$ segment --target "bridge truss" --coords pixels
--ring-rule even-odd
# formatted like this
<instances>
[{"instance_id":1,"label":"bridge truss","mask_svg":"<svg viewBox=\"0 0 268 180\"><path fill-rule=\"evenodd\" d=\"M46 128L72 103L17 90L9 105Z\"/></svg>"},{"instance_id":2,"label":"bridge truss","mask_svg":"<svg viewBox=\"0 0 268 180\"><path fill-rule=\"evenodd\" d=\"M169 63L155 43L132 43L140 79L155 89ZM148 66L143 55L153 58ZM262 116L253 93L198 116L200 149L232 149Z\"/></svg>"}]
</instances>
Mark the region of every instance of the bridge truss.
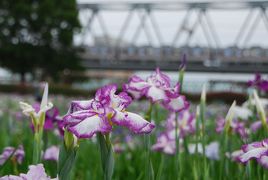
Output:
<instances>
[{"instance_id":1,"label":"bridge truss","mask_svg":"<svg viewBox=\"0 0 268 180\"><path fill-rule=\"evenodd\" d=\"M81 3L77 5L81 15L87 13L86 21L80 34L81 40L78 45L85 47L85 51L81 56L85 59L84 64L87 68L114 69L141 70L153 69L158 66L166 70L174 70L178 67L180 56L185 52L188 56L188 71L195 71L237 72L255 72L255 71L268 73L268 50L259 48L246 48L256 30L257 25L262 21L268 33L268 17L267 13L268 1L236 1L192 2L184 2L162 1L164 2L144 3L129 3L115 2L111 3L107 2L97 3ZM218 33L213 22L213 19L208 12L212 10L215 11L226 10L231 11L248 9L248 14L245 18L234 40L232 47L222 47L221 42L221 37ZM164 42L164 36L161 30L162 25L157 22L153 12L171 12L186 11L184 17L177 17L182 19L181 23L176 25L177 30L171 42ZM127 16L122 18L122 25L119 30L118 36L111 39L111 34L102 15L104 11L128 11ZM207 46L203 48L190 47L190 43L198 28L201 29L206 41ZM86 37L91 36L96 40L96 36L93 25L94 21L98 23L103 35L99 43L87 44ZM124 42L126 34L129 30L135 14L137 15L139 21L129 43ZM137 40L143 31L147 40L147 44L142 46L137 43ZM184 38L183 44L178 47L176 44ZM153 36L157 41L157 46L153 42ZM188 23L191 18L193 23ZM149 26L152 27L150 31Z\"/></svg>"}]
</instances>

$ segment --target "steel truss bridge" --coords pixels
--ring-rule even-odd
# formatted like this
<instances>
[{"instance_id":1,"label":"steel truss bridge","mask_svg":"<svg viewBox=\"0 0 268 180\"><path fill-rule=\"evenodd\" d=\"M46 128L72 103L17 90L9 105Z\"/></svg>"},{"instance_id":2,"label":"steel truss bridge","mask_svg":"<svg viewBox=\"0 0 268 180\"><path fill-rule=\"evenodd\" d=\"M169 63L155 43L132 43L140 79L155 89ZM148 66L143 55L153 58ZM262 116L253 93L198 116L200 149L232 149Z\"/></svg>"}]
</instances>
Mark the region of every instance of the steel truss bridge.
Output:
<instances>
[{"instance_id":1,"label":"steel truss bridge","mask_svg":"<svg viewBox=\"0 0 268 180\"><path fill-rule=\"evenodd\" d=\"M153 69L157 66L165 70L177 70L181 56L184 52L188 56L187 71L218 72L257 72L268 73L268 49L263 49L259 47L247 47L247 45L252 38L258 24L262 21L268 33L268 15L267 13L268 1L229 1L199 2L184 2L162 1L163 2L143 3L104 2L100 3L81 3L77 4L80 15L86 20L86 24L83 24L79 45L84 47L84 51L81 55L85 67L95 69L112 69L141 70L149 70ZM243 10L247 10L248 12L237 34L232 47L222 47L221 42L221 34L218 33L213 22L217 21L207 13L211 11L226 10L230 11ZM162 25L158 23L153 12L178 12L180 11L186 11L184 17L173 17L182 19L181 23L175 24L177 30L171 42L164 44L164 36L161 30ZM121 17L122 25L119 29L118 37L111 38L111 33L102 15L103 12L112 12L128 12L127 16ZM198 28L201 29L207 43L207 47L191 47L190 44ZM130 24L135 13L138 17L139 21L135 29L130 42L125 42L126 33L130 28ZM92 22L98 22L102 34L101 38L96 38L96 33ZM141 45L136 42L143 31L147 40L147 45ZM86 40L89 35L96 41L88 45ZM179 48L176 43L184 38L184 42ZM158 44L153 44L152 37L156 37ZM195 13L195 17L192 24L188 22L192 18ZM110 23L116 20L109 18ZM262 40L268 41L268 36ZM152 28L149 32L149 24Z\"/></svg>"}]
</instances>

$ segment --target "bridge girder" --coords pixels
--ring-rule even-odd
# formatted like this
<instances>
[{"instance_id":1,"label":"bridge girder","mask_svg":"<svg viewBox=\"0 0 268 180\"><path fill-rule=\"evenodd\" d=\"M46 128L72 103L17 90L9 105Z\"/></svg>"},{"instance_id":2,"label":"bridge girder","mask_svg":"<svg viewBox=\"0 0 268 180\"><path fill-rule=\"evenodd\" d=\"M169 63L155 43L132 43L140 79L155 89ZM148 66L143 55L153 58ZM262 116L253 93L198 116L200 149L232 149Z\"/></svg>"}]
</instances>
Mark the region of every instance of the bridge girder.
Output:
<instances>
[{"instance_id":1,"label":"bridge girder","mask_svg":"<svg viewBox=\"0 0 268 180\"><path fill-rule=\"evenodd\" d=\"M186 48L199 27L202 31L208 46L211 50L207 59L210 59L212 55L217 60L218 51L221 47L221 41L209 14L208 11L212 10L216 11L221 10L236 10L247 9L251 11L246 18L234 40L233 47L245 47L253 35L256 27L262 20L268 33L268 17L266 9L268 8L268 1L222 1L214 2L210 1L206 2L182 2L166 1L163 3L159 2L149 3L125 3L119 2L81 3L76 6L81 11L90 11L91 14L85 27L82 32L82 45L85 45L85 38L89 33L94 37L94 31L92 25L93 21L98 21L101 29L106 40L105 46L114 50L112 61L108 61L109 57L107 56L100 55L98 60L91 57L86 57L85 66L89 68L110 68L115 69L119 68L128 69L126 62L127 63L132 64L131 60L114 63L114 59L120 59L121 45L126 33L129 29L129 25L132 20L132 16L136 13L138 16L139 23L130 43L131 46L136 46L136 41L143 30L148 41L148 47L152 47L152 36L155 36L158 42L158 47L163 47L164 45L163 41L164 37L161 31L161 26L154 17L153 12L157 11L173 11L175 12L183 10L188 11L183 18L182 23L178 26L177 31L172 41L167 45L174 48L181 37L182 32L187 35L184 45ZM236 64L228 63L221 63L221 67L205 67L203 62L197 65L195 62L190 62L189 71L197 71L199 69L203 71L218 71L225 72L224 68L228 71L236 72L253 71L257 68L261 72L268 72L268 65L264 63L260 66L249 63L240 64L236 62ZM105 22L101 16L101 12L105 11L127 11L128 13L123 22L118 35L116 43L112 48L109 43L109 28L107 28ZM129 67L140 69L147 67L151 68L153 66L158 65L167 70L168 70L167 65L155 60L155 64L150 61L146 61L152 64L140 63L141 68L130 65ZM194 12L197 16L192 25L189 25L188 20ZM166 58L165 61L169 63L169 69L174 71L174 63ZM91 58L92 62L92 66L88 64ZM150 24L152 28L150 32L148 26ZM243 69L239 71L239 65ZM103 64L104 60L108 63ZM256 16L254 17L254 11Z\"/></svg>"}]
</instances>

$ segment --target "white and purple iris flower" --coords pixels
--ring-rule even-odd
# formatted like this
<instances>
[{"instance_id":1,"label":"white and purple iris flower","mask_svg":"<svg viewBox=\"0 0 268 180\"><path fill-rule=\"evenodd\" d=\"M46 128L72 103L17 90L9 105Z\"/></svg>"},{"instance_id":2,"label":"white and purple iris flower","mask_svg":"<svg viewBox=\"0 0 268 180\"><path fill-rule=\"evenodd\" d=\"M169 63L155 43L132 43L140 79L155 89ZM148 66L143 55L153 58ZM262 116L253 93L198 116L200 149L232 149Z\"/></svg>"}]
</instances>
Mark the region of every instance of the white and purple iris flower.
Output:
<instances>
[{"instance_id":1,"label":"white and purple iris flower","mask_svg":"<svg viewBox=\"0 0 268 180\"><path fill-rule=\"evenodd\" d=\"M43 157L44 160L57 161L58 161L59 153L59 148L56 146L54 145L50 147L45 150Z\"/></svg>"},{"instance_id":2,"label":"white and purple iris flower","mask_svg":"<svg viewBox=\"0 0 268 180\"><path fill-rule=\"evenodd\" d=\"M124 90L131 94L134 98L140 98L144 96L145 96L150 99L153 103L157 102L161 102L161 103L164 107L170 111L174 112L178 112L188 108L190 104L186 101L185 96L180 95L179 92L179 87L180 87L179 83L177 84L173 87L171 87L171 81L169 77L161 72L157 67L156 71L145 80L144 80L138 76L134 75L129 79L128 83L123 86Z\"/></svg>"},{"instance_id":3,"label":"white and purple iris flower","mask_svg":"<svg viewBox=\"0 0 268 180\"><path fill-rule=\"evenodd\" d=\"M241 149L237 150L236 150L231 153L230 152L226 152L226 157L230 158L232 161L239 161L240 156L244 153Z\"/></svg>"},{"instance_id":4,"label":"white and purple iris flower","mask_svg":"<svg viewBox=\"0 0 268 180\"><path fill-rule=\"evenodd\" d=\"M236 160L244 164L248 162L248 161L252 159L256 159L258 163L259 163L263 166L268 169L268 139L264 139L263 141L258 142L254 142L250 144L243 145L241 149L242 151L240 155Z\"/></svg>"},{"instance_id":5,"label":"white and purple iris flower","mask_svg":"<svg viewBox=\"0 0 268 180\"><path fill-rule=\"evenodd\" d=\"M167 131L175 137L176 126L176 122L177 120L178 130L177 130L179 138L182 138L190 134L192 134L195 132L196 120L194 115L190 113L189 109L184 111L183 111L179 114L178 115L176 120L176 115L175 113L171 113L168 117L167 121L166 122L166 127Z\"/></svg>"},{"instance_id":6,"label":"white and purple iris flower","mask_svg":"<svg viewBox=\"0 0 268 180\"><path fill-rule=\"evenodd\" d=\"M176 140L175 138L171 136L171 134L164 132L166 133L163 133L158 136L156 144L153 145L151 149L155 151L158 151L163 152L163 153L172 155L176 153Z\"/></svg>"},{"instance_id":7,"label":"white and purple iris flower","mask_svg":"<svg viewBox=\"0 0 268 180\"><path fill-rule=\"evenodd\" d=\"M253 122L250 126L250 128L251 132L255 133L256 132L262 127L262 123L261 120L260 120ZM266 120L267 124L268 122L268 117Z\"/></svg>"},{"instance_id":8,"label":"white and purple iris flower","mask_svg":"<svg viewBox=\"0 0 268 180\"><path fill-rule=\"evenodd\" d=\"M255 76L254 80L252 80L248 81L248 86L251 87L255 87L260 90L265 92L268 91L268 80L262 78L261 75L262 74L257 73L256 75L255 73Z\"/></svg>"},{"instance_id":9,"label":"white and purple iris flower","mask_svg":"<svg viewBox=\"0 0 268 180\"><path fill-rule=\"evenodd\" d=\"M245 126L245 122L242 122L238 120L235 120L231 121L230 127L233 133L239 134L242 139L246 139L248 136L248 132ZM216 129L215 129L217 133L223 132L224 128L225 128L226 120L223 118L218 118L216 122Z\"/></svg>"},{"instance_id":10,"label":"white and purple iris flower","mask_svg":"<svg viewBox=\"0 0 268 180\"><path fill-rule=\"evenodd\" d=\"M15 160L18 164L21 164L24 158L25 154L24 149L22 145L21 145L16 149L13 147L8 147L4 148L4 149L1 155L0 156L0 165L3 165L7 160L11 158L11 159Z\"/></svg>"},{"instance_id":11,"label":"white and purple iris flower","mask_svg":"<svg viewBox=\"0 0 268 180\"><path fill-rule=\"evenodd\" d=\"M106 85L98 90L95 95L94 99L87 101L74 101L72 102L68 112L63 118L65 127L79 138L91 138L95 134L99 132L105 134L111 132L114 125L122 126L126 127L133 132L139 134L146 133L150 133L154 129L155 125L147 121L139 115L131 112L127 112L126 109L132 101L131 97L127 95L127 93L123 92L116 94L117 85Z\"/></svg>"},{"instance_id":12,"label":"white and purple iris flower","mask_svg":"<svg viewBox=\"0 0 268 180\"><path fill-rule=\"evenodd\" d=\"M178 126L177 133L178 139L183 140L184 137L195 132L195 126L196 120L193 114L191 114L189 110L185 110L179 114L177 118L175 113L171 113L168 118L166 122L166 128L165 132L164 132L158 136L157 141L152 147L152 150L159 151L161 151L167 154L175 154L176 150L176 120Z\"/></svg>"},{"instance_id":13,"label":"white and purple iris flower","mask_svg":"<svg viewBox=\"0 0 268 180\"><path fill-rule=\"evenodd\" d=\"M0 176L0 180L57 180L58 178L51 179L46 173L44 168L43 164L38 164L36 165L31 165L29 166L29 170L26 175L22 173L18 176L12 175L1 177Z\"/></svg>"}]
</instances>

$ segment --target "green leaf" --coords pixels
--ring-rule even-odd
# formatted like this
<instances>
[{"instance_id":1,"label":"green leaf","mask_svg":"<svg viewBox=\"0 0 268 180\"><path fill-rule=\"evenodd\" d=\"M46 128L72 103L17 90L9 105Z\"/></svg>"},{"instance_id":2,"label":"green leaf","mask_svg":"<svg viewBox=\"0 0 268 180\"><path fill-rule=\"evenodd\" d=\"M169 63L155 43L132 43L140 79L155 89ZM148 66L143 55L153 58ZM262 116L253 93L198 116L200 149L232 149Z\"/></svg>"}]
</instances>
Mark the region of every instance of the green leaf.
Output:
<instances>
[{"instance_id":1,"label":"green leaf","mask_svg":"<svg viewBox=\"0 0 268 180\"><path fill-rule=\"evenodd\" d=\"M101 134L99 133L97 136L98 138L100 150L101 159L102 167L104 175L104 179L107 180L111 180L112 178L114 167L114 160L112 144L110 143L109 136L106 136L106 140L105 137Z\"/></svg>"},{"instance_id":2,"label":"green leaf","mask_svg":"<svg viewBox=\"0 0 268 180\"><path fill-rule=\"evenodd\" d=\"M70 175L69 175L75 162L77 152L77 148L66 148L66 147L63 142L60 149L59 157L58 168L58 172L59 180L66 180L70 179Z\"/></svg>"}]
</instances>

